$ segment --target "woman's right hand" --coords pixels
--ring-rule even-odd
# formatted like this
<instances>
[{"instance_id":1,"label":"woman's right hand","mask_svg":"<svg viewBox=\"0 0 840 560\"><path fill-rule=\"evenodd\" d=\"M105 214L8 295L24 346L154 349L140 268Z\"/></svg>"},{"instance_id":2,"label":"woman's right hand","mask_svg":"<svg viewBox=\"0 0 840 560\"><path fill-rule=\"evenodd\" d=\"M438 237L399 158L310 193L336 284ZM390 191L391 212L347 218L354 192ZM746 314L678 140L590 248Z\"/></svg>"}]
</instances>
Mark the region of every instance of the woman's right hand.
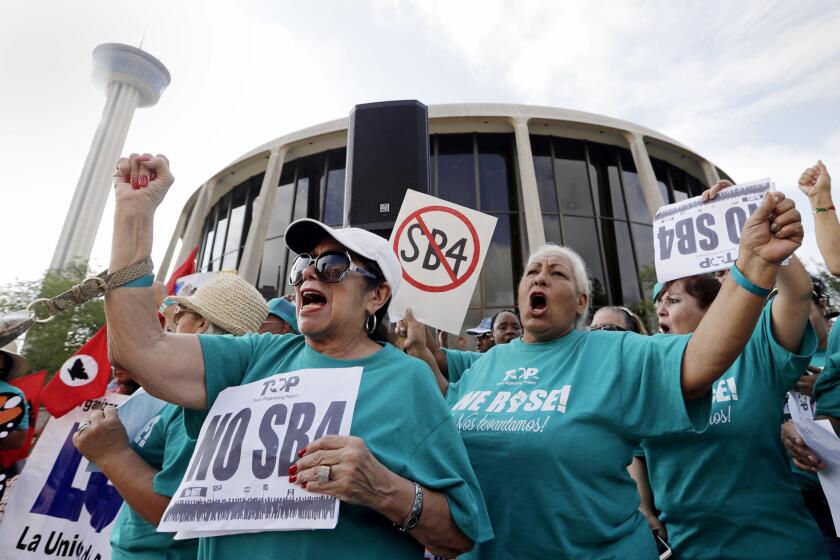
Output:
<instances>
[{"instance_id":1,"label":"woman's right hand","mask_svg":"<svg viewBox=\"0 0 840 560\"><path fill-rule=\"evenodd\" d=\"M405 338L404 345L404 349L407 353L416 357L427 350L426 337L426 327L415 319L411 309L406 309L405 318L398 323L397 331Z\"/></svg>"},{"instance_id":2,"label":"woman's right hand","mask_svg":"<svg viewBox=\"0 0 840 560\"><path fill-rule=\"evenodd\" d=\"M174 183L174 177L169 168L169 162L165 155L160 154L153 156L148 153L140 155L135 153L126 158L121 158L116 165L116 171L114 175L114 186L117 206L121 208L131 208L143 211L153 212L164 198L169 188Z\"/></svg>"},{"instance_id":3,"label":"woman's right hand","mask_svg":"<svg viewBox=\"0 0 840 560\"><path fill-rule=\"evenodd\" d=\"M826 466L813 451L808 447L796 430L792 421L787 421L781 425L781 438L788 454L793 460L795 465L802 470L815 473Z\"/></svg>"},{"instance_id":4,"label":"woman's right hand","mask_svg":"<svg viewBox=\"0 0 840 560\"><path fill-rule=\"evenodd\" d=\"M751 262L758 260L773 265L778 265L793 254L801 245L804 235L801 217L793 201L780 192L768 192L758 207L748 219L742 231L739 249L739 261L742 257Z\"/></svg>"}]
</instances>

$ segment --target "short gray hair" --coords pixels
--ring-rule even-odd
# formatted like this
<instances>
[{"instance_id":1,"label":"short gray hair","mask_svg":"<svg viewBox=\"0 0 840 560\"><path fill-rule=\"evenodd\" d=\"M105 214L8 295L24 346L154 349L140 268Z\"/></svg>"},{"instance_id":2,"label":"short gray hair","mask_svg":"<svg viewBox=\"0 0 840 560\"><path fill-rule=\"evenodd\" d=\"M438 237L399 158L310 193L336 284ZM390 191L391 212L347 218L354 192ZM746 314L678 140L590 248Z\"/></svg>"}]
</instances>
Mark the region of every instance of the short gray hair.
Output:
<instances>
[{"instance_id":1,"label":"short gray hair","mask_svg":"<svg viewBox=\"0 0 840 560\"><path fill-rule=\"evenodd\" d=\"M569 247L557 245L553 243L546 243L540 247L528 257L528 265L536 259L547 257L553 255L566 257L571 264L577 295L585 294L587 303L585 308L582 313L577 315L575 321L575 327L579 329L583 327L587 320L589 313L591 301L591 284L585 262L581 256L575 251Z\"/></svg>"}]
</instances>

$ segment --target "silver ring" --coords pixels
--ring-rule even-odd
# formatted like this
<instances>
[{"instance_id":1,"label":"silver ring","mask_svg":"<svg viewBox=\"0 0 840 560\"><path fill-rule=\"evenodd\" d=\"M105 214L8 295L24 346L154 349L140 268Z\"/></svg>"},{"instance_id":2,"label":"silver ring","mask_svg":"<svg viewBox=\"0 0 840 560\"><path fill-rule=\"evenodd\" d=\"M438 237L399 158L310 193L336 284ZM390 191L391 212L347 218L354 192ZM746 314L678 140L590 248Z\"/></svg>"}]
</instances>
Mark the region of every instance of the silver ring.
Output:
<instances>
[{"instance_id":1,"label":"silver ring","mask_svg":"<svg viewBox=\"0 0 840 560\"><path fill-rule=\"evenodd\" d=\"M90 426L90 422L88 421L81 421L77 429L77 433L80 433L86 429Z\"/></svg>"},{"instance_id":2,"label":"silver ring","mask_svg":"<svg viewBox=\"0 0 840 560\"><path fill-rule=\"evenodd\" d=\"M317 474L318 480L321 484L326 484L330 482L330 478L331 466L319 466L317 470Z\"/></svg>"}]
</instances>

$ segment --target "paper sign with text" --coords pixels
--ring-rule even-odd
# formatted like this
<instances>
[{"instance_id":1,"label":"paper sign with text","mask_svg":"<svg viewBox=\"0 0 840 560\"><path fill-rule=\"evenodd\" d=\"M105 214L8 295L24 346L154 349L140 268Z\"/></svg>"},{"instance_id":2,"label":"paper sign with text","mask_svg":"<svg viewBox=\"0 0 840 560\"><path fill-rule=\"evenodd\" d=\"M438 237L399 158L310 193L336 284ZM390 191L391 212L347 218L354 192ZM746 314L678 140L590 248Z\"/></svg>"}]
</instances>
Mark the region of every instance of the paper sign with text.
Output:
<instances>
[{"instance_id":1,"label":"paper sign with text","mask_svg":"<svg viewBox=\"0 0 840 560\"><path fill-rule=\"evenodd\" d=\"M731 186L721 191L713 201L703 203L699 196L662 207L657 211L653 224L656 275L659 283L703 273L707 273L730 268L737 260L741 232L747 219L760 204L766 192L775 190L774 183L767 178L759 181Z\"/></svg>"},{"instance_id":2,"label":"paper sign with text","mask_svg":"<svg viewBox=\"0 0 840 560\"><path fill-rule=\"evenodd\" d=\"M823 491L828 502L836 534L840 538L840 440L835 433L828 419L813 420L813 415L808 412L804 413L795 394L788 393L788 404L792 420L797 431L807 445L822 461L826 466L817 473Z\"/></svg>"},{"instance_id":3,"label":"paper sign with text","mask_svg":"<svg viewBox=\"0 0 840 560\"><path fill-rule=\"evenodd\" d=\"M108 394L100 398L86 401L60 418L50 418L10 493L4 517L0 527L0 558L34 559L77 558L91 560L107 560L111 558L110 533L123 499L102 473L86 471L87 462L73 446L72 437L81 421L88 419L92 412L116 406L126 398L122 395Z\"/></svg>"},{"instance_id":4,"label":"paper sign with text","mask_svg":"<svg viewBox=\"0 0 840 560\"><path fill-rule=\"evenodd\" d=\"M393 230L390 242L402 267L403 280L389 307L390 313L398 317L404 316L405 310L411 308L417 320L425 324L457 335L460 331L485 258L491 248L491 241L498 218L408 189Z\"/></svg>"},{"instance_id":5,"label":"paper sign with text","mask_svg":"<svg viewBox=\"0 0 840 560\"><path fill-rule=\"evenodd\" d=\"M362 367L329 369L311 369L279 374L244 385L223 390L213 404L203 424L185 476L164 514L158 530L178 533L177 538L248 532L335 528L338 520L339 502L334 497L310 493L289 481L288 470L298 459L297 453L311 442L325 435L349 435L362 372Z\"/></svg>"}]
</instances>

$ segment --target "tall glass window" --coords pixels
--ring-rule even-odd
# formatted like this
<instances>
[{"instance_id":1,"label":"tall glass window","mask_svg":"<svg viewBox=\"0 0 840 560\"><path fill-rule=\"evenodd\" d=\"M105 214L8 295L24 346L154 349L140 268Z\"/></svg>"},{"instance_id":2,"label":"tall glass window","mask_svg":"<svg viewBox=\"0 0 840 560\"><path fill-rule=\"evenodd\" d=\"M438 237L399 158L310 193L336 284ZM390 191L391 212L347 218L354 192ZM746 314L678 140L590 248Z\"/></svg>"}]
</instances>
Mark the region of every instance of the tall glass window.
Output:
<instances>
[{"instance_id":1,"label":"tall glass window","mask_svg":"<svg viewBox=\"0 0 840 560\"><path fill-rule=\"evenodd\" d=\"M671 203L676 202L700 195L705 188L703 181L682 169L662 160L655 158L651 158L652 165L659 184L664 186L665 190L664 199Z\"/></svg>"},{"instance_id":2,"label":"tall glass window","mask_svg":"<svg viewBox=\"0 0 840 560\"><path fill-rule=\"evenodd\" d=\"M238 267L250 225L253 205L259 194L264 174L260 173L240 183L220 199L209 212L205 221L199 260L199 271L234 270Z\"/></svg>"},{"instance_id":3,"label":"tall glass window","mask_svg":"<svg viewBox=\"0 0 840 560\"><path fill-rule=\"evenodd\" d=\"M295 256L286 247L284 239L285 230L292 221L302 218L311 218L323 221L332 226L340 226L343 220L343 204L346 149L340 148L285 162L283 167L275 196L265 242L257 287L268 298L291 291L286 282L288 268Z\"/></svg>"},{"instance_id":4,"label":"tall glass window","mask_svg":"<svg viewBox=\"0 0 840 560\"><path fill-rule=\"evenodd\" d=\"M595 308L608 304L637 303L642 296L638 275L640 270L653 263L652 217L645 201L640 180L630 151L626 148L580 140L532 135L531 143L546 240L574 248L585 260L592 279L592 303ZM666 197L675 192L693 196L694 185L688 174L675 167L659 186Z\"/></svg>"},{"instance_id":5,"label":"tall glass window","mask_svg":"<svg viewBox=\"0 0 840 560\"><path fill-rule=\"evenodd\" d=\"M432 135L430 144L433 174L433 195L495 216L498 220L476 289L472 296L464 329L475 326L481 317L490 315L500 310L514 308L517 282L522 272L524 246L522 222L515 172L515 142L512 134L498 133L448 134Z\"/></svg>"}]
</instances>

